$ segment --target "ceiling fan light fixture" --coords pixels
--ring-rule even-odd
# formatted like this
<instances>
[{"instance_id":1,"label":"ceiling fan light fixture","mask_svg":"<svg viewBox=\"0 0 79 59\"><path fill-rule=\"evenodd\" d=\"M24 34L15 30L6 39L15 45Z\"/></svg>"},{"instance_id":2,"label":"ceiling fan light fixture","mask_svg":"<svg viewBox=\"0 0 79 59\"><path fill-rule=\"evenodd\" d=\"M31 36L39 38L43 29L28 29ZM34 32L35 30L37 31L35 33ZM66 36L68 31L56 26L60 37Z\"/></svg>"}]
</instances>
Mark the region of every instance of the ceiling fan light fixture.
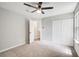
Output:
<instances>
[{"instance_id":1,"label":"ceiling fan light fixture","mask_svg":"<svg viewBox=\"0 0 79 59\"><path fill-rule=\"evenodd\" d=\"M35 12L40 13L41 13L41 9L39 9Z\"/></svg>"}]
</instances>

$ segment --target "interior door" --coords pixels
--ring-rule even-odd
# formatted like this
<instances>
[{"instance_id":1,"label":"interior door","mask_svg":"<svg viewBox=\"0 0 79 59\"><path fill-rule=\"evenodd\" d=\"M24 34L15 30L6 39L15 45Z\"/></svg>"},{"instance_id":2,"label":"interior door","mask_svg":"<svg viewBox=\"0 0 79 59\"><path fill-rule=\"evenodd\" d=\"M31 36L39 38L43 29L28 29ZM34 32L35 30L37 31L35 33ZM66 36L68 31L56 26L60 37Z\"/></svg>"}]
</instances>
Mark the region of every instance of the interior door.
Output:
<instances>
[{"instance_id":1,"label":"interior door","mask_svg":"<svg viewBox=\"0 0 79 59\"><path fill-rule=\"evenodd\" d=\"M31 20L29 22L29 40L31 44L34 40L34 22L35 21Z\"/></svg>"}]
</instances>

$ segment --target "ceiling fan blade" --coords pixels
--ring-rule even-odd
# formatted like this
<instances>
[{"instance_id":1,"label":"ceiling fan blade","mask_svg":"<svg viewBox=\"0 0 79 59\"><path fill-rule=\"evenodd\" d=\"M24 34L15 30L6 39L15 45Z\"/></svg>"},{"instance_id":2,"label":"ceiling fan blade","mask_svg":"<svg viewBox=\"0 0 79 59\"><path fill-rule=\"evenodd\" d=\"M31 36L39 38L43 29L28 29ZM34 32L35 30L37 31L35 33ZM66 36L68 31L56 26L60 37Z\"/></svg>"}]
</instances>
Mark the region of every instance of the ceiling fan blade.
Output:
<instances>
[{"instance_id":1,"label":"ceiling fan blade","mask_svg":"<svg viewBox=\"0 0 79 59\"><path fill-rule=\"evenodd\" d=\"M38 8L31 5L24 3L24 5L35 8L37 9Z\"/></svg>"},{"instance_id":2,"label":"ceiling fan blade","mask_svg":"<svg viewBox=\"0 0 79 59\"><path fill-rule=\"evenodd\" d=\"M42 14L46 14L42 11L41 12Z\"/></svg>"},{"instance_id":3,"label":"ceiling fan blade","mask_svg":"<svg viewBox=\"0 0 79 59\"><path fill-rule=\"evenodd\" d=\"M36 11L38 10L34 10L33 12L32 10L32 13Z\"/></svg>"},{"instance_id":4,"label":"ceiling fan blade","mask_svg":"<svg viewBox=\"0 0 79 59\"><path fill-rule=\"evenodd\" d=\"M53 9L55 7L45 7L41 8L42 10L49 9Z\"/></svg>"}]
</instances>

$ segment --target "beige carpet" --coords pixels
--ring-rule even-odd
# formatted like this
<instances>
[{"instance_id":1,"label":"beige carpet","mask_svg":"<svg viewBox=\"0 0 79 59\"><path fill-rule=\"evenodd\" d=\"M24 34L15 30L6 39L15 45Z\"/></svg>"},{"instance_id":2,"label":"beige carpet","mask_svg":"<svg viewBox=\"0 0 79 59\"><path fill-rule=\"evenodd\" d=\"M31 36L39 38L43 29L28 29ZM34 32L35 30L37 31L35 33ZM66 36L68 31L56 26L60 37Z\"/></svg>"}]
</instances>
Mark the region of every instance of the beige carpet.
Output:
<instances>
[{"instance_id":1,"label":"beige carpet","mask_svg":"<svg viewBox=\"0 0 79 59\"><path fill-rule=\"evenodd\" d=\"M52 49L47 47L48 46L44 46L40 45L38 41L31 44L25 45L24 45L14 48L2 53L0 53L0 57L71 57L72 55L73 54L69 52L67 53L63 52L62 50L62 53L59 49L53 48ZM68 53L69 53L69 54L68 55Z\"/></svg>"}]
</instances>

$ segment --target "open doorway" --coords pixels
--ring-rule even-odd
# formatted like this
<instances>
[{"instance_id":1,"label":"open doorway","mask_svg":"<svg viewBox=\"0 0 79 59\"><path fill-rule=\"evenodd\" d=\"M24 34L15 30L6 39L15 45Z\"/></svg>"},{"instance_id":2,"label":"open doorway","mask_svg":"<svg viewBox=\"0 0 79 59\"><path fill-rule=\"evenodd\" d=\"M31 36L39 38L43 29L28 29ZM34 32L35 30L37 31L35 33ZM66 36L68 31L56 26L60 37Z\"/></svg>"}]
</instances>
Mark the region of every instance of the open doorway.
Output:
<instances>
[{"instance_id":1,"label":"open doorway","mask_svg":"<svg viewBox=\"0 0 79 59\"><path fill-rule=\"evenodd\" d=\"M40 41L40 25L39 21L34 20L30 20L29 23L29 30L30 34L29 35L29 39L30 43L37 41Z\"/></svg>"}]
</instances>

